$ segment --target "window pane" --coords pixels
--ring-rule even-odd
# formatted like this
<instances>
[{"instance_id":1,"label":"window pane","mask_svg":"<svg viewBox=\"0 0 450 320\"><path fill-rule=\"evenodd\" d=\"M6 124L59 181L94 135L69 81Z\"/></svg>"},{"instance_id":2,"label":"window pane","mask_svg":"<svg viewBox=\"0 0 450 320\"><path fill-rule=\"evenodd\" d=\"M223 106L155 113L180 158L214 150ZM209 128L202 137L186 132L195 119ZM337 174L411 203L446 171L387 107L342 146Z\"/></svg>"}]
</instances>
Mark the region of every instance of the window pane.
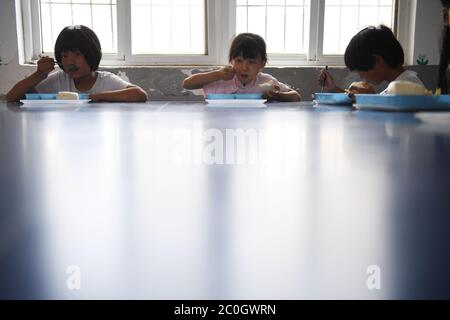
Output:
<instances>
[{"instance_id":1,"label":"window pane","mask_svg":"<svg viewBox=\"0 0 450 320\"><path fill-rule=\"evenodd\" d=\"M344 54L346 47L353 36L362 29L370 25L378 25L383 24L391 28L393 27L393 16L395 8L393 0L325 0L324 32L323 43L323 55L340 55Z\"/></svg>"},{"instance_id":2,"label":"window pane","mask_svg":"<svg viewBox=\"0 0 450 320\"><path fill-rule=\"evenodd\" d=\"M266 9L263 7L249 7L248 10L248 29L245 31L254 33L259 34L264 38L266 38ZM260 18L264 16L264 19Z\"/></svg>"},{"instance_id":3,"label":"window pane","mask_svg":"<svg viewBox=\"0 0 450 320\"><path fill-rule=\"evenodd\" d=\"M284 35L283 37L284 29L284 25L280 24L279 21L283 21L285 17L285 11L283 7L277 6L267 11L267 25L272 26L270 32L267 32L266 41L267 39L267 49L269 52L282 53L284 52Z\"/></svg>"},{"instance_id":4,"label":"window pane","mask_svg":"<svg viewBox=\"0 0 450 320\"><path fill-rule=\"evenodd\" d=\"M41 0L40 4L42 27L42 44L44 52L53 52L55 42L61 30L65 27L71 25L85 25L94 30L100 40L102 47L103 53L117 53L117 13L116 0Z\"/></svg>"},{"instance_id":5,"label":"window pane","mask_svg":"<svg viewBox=\"0 0 450 320\"><path fill-rule=\"evenodd\" d=\"M206 8L205 1L193 0L131 0L131 19L132 41L132 54L205 54L206 50L206 46L205 42L206 36Z\"/></svg>"},{"instance_id":6,"label":"window pane","mask_svg":"<svg viewBox=\"0 0 450 320\"><path fill-rule=\"evenodd\" d=\"M308 47L310 0L238 0L236 11L236 33L249 32L260 34L266 40L268 53L287 54L306 54Z\"/></svg>"}]
</instances>

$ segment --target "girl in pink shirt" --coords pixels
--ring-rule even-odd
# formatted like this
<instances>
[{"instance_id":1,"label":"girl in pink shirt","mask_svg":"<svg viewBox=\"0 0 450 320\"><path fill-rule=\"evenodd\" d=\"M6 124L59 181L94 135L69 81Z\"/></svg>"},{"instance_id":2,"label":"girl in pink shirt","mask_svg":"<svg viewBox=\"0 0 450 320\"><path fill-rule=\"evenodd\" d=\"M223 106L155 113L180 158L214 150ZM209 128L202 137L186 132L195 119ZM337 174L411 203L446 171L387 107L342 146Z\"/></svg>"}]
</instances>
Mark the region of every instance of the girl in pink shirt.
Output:
<instances>
[{"instance_id":1,"label":"girl in pink shirt","mask_svg":"<svg viewBox=\"0 0 450 320\"><path fill-rule=\"evenodd\" d=\"M258 93L263 93L266 99L289 102L300 101L301 97L299 93L270 75L261 72L267 61L266 45L264 40L258 35L250 33L242 33L234 37L230 48L229 57L230 65L225 66L217 70L194 74L183 81L183 87L188 90L199 89L203 89L205 95L209 94Z\"/></svg>"}]
</instances>

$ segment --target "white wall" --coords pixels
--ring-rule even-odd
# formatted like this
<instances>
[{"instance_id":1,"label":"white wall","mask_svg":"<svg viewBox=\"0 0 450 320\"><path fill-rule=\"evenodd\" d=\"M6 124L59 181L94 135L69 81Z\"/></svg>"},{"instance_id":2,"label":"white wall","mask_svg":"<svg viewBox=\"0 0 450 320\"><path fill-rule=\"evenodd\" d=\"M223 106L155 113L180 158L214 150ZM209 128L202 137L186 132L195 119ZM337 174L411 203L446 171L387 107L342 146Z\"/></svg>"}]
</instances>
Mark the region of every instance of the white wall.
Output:
<instances>
[{"instance_id":1,"label":"white wall","mask_svg":"<svg viewBox=\"0 0 450 320\"><path fill-rule=\"evenodd\" d=\"M17 43L16 36L17 32L16 31L15 8L15 0L7 0L0 3L0 54L3 63L7 62L12 59L17 51L16 44Z\"/></svg>"},{"instance_id":2,"label":"white wall","mask_svg":"<svg viewBox=\"0 0 450 320\"><path fill-rule=\"evenodd\" d=\"M4 94L18 81L22 79L35 70L35 67L31 66L23 66L19 65L16 20L15 0L2 0L0 3L0 56L4 65L0 65L0 94Z\"/></svg>"},{"instance_id":3,"label":"white wall","mask_svg":"<svg viewBox=\"0 0 450 320\"><path fill-rule=\"evenodd\" d=\"M441 2L438 0L418 0L416 11L417 17L415 23L414 46L413 45L414 59L413 63L416 64L417 57L421 54L426 54L430 64L439 64L440 38L442 30L442 11Z\"/></svg>"}]
</instances>

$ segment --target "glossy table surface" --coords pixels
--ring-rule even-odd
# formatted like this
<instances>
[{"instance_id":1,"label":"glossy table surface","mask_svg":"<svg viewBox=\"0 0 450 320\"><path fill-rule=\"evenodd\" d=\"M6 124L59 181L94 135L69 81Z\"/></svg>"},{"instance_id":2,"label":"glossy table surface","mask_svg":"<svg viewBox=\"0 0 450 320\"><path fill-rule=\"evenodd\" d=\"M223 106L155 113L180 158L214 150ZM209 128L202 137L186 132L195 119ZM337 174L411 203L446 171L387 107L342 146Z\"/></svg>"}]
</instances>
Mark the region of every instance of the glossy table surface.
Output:
<instances>
[{"instance_id":1,"label":"glossy table surface","mask_svg":"<svg viewBox=\"0 0 450 320\"><path fill-rule=\"evenodd\" d=\"M0 298L48 299L367 299L450 298L450 112L399 113L357 111L344 107L314 107L310 104L273 104L263 109L212 109L201 103L151 102L146 104L91 104L86 107L52 106L26 110L14 104L0 103Z\"/></svg>"}]
</instances>

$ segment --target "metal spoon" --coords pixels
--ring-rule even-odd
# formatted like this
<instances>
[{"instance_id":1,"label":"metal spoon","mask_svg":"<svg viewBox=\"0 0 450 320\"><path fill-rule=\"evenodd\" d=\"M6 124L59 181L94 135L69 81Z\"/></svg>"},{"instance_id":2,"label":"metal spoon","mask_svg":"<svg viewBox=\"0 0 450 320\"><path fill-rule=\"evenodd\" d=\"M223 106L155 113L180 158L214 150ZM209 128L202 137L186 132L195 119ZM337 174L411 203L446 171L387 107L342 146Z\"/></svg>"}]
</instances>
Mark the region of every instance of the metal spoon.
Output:
<instances>
[{"instance_id":1,"label":"metal spoon","mask_svg":"<svg viewBox=\"0 0 450 320\"><path fill-rule=\"evenodd\" d=\"M75 72L79 69L78 68L76 65L72 64L71 64L66 67L66 68L68 72Z\"/></svg>"}]
</instances>

